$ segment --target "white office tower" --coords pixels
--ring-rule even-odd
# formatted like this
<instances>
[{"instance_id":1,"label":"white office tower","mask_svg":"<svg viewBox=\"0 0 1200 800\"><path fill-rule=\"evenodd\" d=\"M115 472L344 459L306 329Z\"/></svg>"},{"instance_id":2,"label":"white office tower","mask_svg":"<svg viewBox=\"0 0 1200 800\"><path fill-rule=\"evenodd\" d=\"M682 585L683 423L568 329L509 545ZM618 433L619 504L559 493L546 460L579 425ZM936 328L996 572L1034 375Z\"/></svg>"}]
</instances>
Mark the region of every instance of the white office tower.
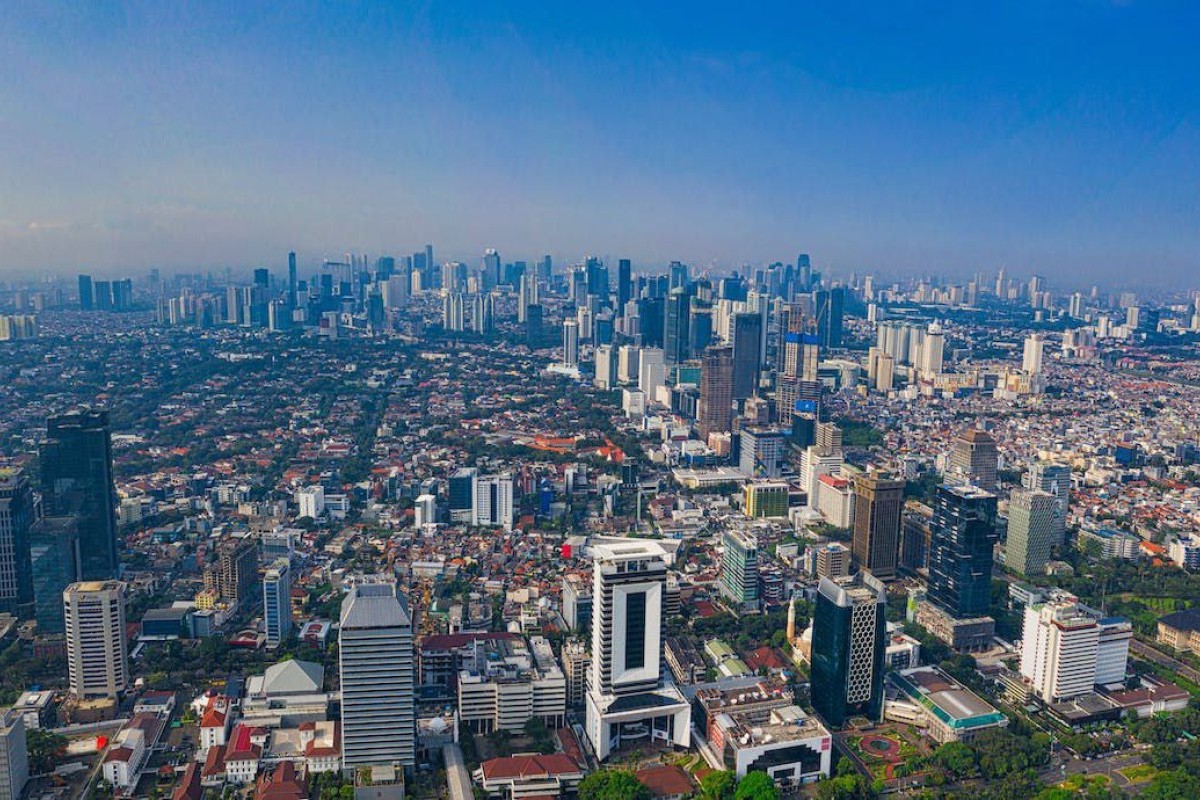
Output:
<instances>
[{"instance_id":1,"label":"white office tower","mask_svg":"<svg viewBox=\"0 0 1200 800\"><path fill-rule=\"evenodd\" d=\"M437 510L436 497L431 494L422 494L416 498L414 509L414 524L419 529L423 528L427 525L436 523L437 517Z\"/></svg>"},{"instance_id":2,"label":"white office tower","mask_svg":"<svg viewBox=\"0 0 1200 800\"><path fill-rule=\"evenodd\" d=\"M499 526L507 530L512 530L514 523L513 490L513 479L508 473L490 476L481 476L475 481L474 510L473 524L479 526L494 527Z\"/></svg>"},{"instance_id":3,"label":"white office tower","mask_svg":"<svg viewBox=\"0 0 1200 800\"><path fill-rule=\"evenodd\" d=\"M265 574L263 583L264 597L264 621L267 647L277 647L287 639L292 627L291 587L292 583L289 559L281 558L274 562Z\"/></svg>"},{"instance_id":4,"label":"white office tower","mask_svg":"<svg viewBox=\"0 0 1200 800\"><path fill-rule=\"evenodd\" d=\"M664 680L662 629L664 595L667 579L667 553L656 541L612 538L589 545L593 563L592 658L586 702L586 731L597 759L604 761L619 748L657 741L685 749L690 744L690 706L674 685Z\"/></svg>"},{"instance_id":5,"label":"white office tower","mask_svg":"<svg viewBox=\"0 0 1200 800\"><path fill-rule=\"evenodd\" d=\"M297 502L299 509L299 517L307 517L314 520L318 519L323 515L325 508L324 488L320 485L315 485L300 489L297 493Z\"/></svg>"},{"instance_id":6,"label":"white office tower","mask_svg":"<svg viewBox=\"0 0 1200 800\"><path fill-rule=\"evenodd\" d=\"M345 769L373 765L398 765L410 770L415 766L415 706L413 634L411 616L391 581L361 583L350 588L342 605L339 638L339 665L342 701L342 760Z\"/></svg>"},{"instance_id":7,"label":"white office tower","mask_svg":"<svg viewBox=\"0 0 1200 800\"><path fill-rule=\"evenodd\" d=\"M823 452L819 446L813 445L805 449L801 455L799 469L801 486L806 494L806 506L811 509L816 509L818 501L818 481L822 475L834 475L840 470L843 463L843 455L840 450L836 452Z\"/></svg>"},{"instance_id":8,"label":"white office tower","mask_svg":"<svg viewBox=\"0 0 1200 800\"><path fill-rule=\"evenodd\" d=\"M24 788L29 779L29 763L24 718L24 714L19 708L10 708L0 713L0 800L20 800Z\"/></svg>"},{"instance_id":9,"label":"white office tower","mask_svg":"<svg viewBox=\"0 0 1200 800\"><path fill-rule=\"evenodd\" d=\"M129 676L125 624L124 596L125 584L118 581L93 581L70 584L63 593L69 684L71 694L78 698L100 697L115 698L127 689Z\"/></svg>"},{"instance_id":10,"label":"white office tower","mask_svg":"<svg viewBox=\"0 0 1200 800\"><path fill-rule=\"evenodd\" d=\"M658 395L658 389L665 384L665 367L663 350L659 348L642 348L639 354L638 387L645 395L648 401L652 401Z\"/></svg>"},{"instance_id":11,"label":"white office tower","mask_svg":"<svg viewBox=\"0 0 1200 800\"><path fill-rule=\"evenodd\" d=\"M640 348L630 345L622 345L618 351L618 380L622 383L636 383L638 379L638 374L640 354Z\"/></svg>"},{"instance_id":12,"label":"white office tower","mask_svg":"<svg viewBox=\"0 0 1200 800\"><path fill-rule=\"evenodd\" d=\"M1058 500L1053 494L1039 490L1019 489L1013 491L1009 499L1007 538L1005 548L1005 563L1008 568L1024 576L1034 576L1043 574L1055 540L1055 519L1058 514Z\"/></svg>"},{"instance_id":13,"label":"white office tower","mask_svg":"<svg viewBox=\"0 0 1200 800\"><path fill-rule=\"evenodd\" d=\"M921 372L927 376L936 376L942 372L944 359L945 337L940 325L935 322L930 325L923 342L919 367Z\"/></svg>"},{"instance_id":14,"label":"white office tower","mask_svg":"<svg viewBox=\"0 0 1200 800\"><path fill-rule=\"evenodd\" d=\"M577 322L572 319L566 319L563 324L563 365L570 367L574 367L578 365L579 350L579 327Z\"/></svg>"},{"instance_id":15,"label":"white office tower","mask_svg":"<svg viewBox=\"0 0 1200 800\"><path fill-rule=\"evenodd\" d=\"M1054 703L1091 693L1096 685L1106 685L1123 681L1132 633L1130 622L1122 618L1104 618L1097 612L1080 604L1073 598L1065 597L1042 604L1031 605L1026 609L1023 628L1021 672L1033 691L1043 702Z\"/></svg>"},{"instance_id":16,"label":"white office tower","mask_svg":"<svg viewBox=\"0 0 1200 800\"><path fill-rule=\"evenodd\" d=\"M594 382L595 386L601 389L613 389L618 379L617 372L617 358L611 345L599 345L595 351L595 375Z\"/></svg>"},{"instance_id":17,"label":"white office tower","mask_svg":"<svg viewBox=\"0 0 1200 800\"><path fill-rule=\"evenodd\" d=\"M1041 375L1045 341L1045 336L1040 333L1030 333L1024 341L1023 364L1022 369L1027 374L1031 376Z\"/></svg>"}]
</instances>

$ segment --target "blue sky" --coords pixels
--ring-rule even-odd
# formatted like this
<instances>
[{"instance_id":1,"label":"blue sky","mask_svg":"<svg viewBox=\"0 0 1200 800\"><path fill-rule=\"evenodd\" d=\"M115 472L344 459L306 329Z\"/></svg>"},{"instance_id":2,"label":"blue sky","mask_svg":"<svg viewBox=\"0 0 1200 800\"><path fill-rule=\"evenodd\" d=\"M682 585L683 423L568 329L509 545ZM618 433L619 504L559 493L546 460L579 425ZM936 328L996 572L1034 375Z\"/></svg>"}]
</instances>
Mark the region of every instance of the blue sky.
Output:
<instances>
[{"instance_id":1,"label":"blue sky","mask_svg":"<svg viewBox=\"0 0 1200 800\"><path fill-rule=\"evenodd\" d=\"M802 250L832 272L960 275L1005 266L1014 273L1040 272L1065 285L1099 281L1200 283L1200 12L1193 3L1081 0L998 3L699 3L247 3L0 3L0 276L35 271L280 266L289 247L309 263L341 252L410 252L431 241L439 257L475 260L486 246L508 258L626 256L648 267L678 258L704 268L793 259Z\"/></svg>"}]
</instances>

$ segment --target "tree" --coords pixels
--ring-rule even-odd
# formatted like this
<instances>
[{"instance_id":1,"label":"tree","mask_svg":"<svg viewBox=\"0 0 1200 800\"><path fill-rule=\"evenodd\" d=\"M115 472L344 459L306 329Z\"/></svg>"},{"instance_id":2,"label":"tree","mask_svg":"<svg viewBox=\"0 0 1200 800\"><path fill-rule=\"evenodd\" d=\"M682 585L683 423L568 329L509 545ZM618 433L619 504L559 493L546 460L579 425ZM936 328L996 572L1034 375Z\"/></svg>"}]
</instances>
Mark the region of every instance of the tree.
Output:
<instances>
[{"instance_id":1,"label":"tree","mask_svg":"<svg viewBox=\"0 0 1200 800\"><path fill-rule=\"evenodd\" d=\"M733 800L736 781L735 773L727 770L721 770L708 773L700 780L700 800Z\"/></svg>"},{"instance_id":2,"label":"tree","mask_svg":"<svg viewBox=\"0 0 1200 800\"><path fill-rule=\"evenodd\" d=\"M779 794L774 782L767 773L760 771L751 771L738 784L734 796L735 800L778 800Z\"/></svg>"},{"instance_id":3,"label":"tree","mask_svg":"<svg viewBox=\"0 0 1200 800\"><path fill-rule=\"evenodd\" d=\"M974 753L969 746L960 742L948 742L938 747L933 756L934 762L955 777L960 778L966 777L974 773L976 768Z\"/></svg>"},{"instance_id":4,"label":"tree","mask_svg":"<svg viewBox=\"0 0 1200 800\"><path fill-rule=\"evenodd\" d=\"M1192 800L1200 796L1200 780L1180 769L1160 773L1153 778L1141 796L1145 800Z\"/></svg>"},{"instance_id":5,"label":"tree","mask_svg":"<svg viewBox=\"0 0 1200 800\"><path fill-rule=\"evenodd\" d=\"M602 770L589 775L580 782L578 789L579 800L652 800L652 795L648 787L641 783L632 772L616 770Z\"/></svg>"},{"instance_id":6,"label":"tree","mask_svg":"<svg viewBox=\"0 0 1200 800\"><path fill-rule=\"evenodd\" d=\"M59 763L68 743L66 737L48 730L40 729L34 729L27 732L26 737L26 742L30 772L34 774L40 774L50 772Z\"/></svg>"}]
</instances>

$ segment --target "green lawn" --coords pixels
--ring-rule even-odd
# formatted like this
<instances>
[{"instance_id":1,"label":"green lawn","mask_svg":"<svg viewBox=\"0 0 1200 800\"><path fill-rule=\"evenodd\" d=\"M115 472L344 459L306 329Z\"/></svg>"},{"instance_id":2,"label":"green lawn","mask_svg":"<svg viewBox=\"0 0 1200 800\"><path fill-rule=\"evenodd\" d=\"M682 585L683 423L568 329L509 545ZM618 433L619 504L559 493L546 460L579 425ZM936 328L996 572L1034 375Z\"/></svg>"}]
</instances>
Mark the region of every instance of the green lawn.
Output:
<instances>
[{"instance_id":1,"label":"green lawn","mask_svg":"<svg viewBox=\"0 0 1200 800\"><path fill-rule=\"evenodd\" d=\"M1142 764L1121 769L1117 771L1132 784L1140 784L1149 782L1157 774L1157 770L1153 766L1146 764Z\"/></svg>"}]
</instances>

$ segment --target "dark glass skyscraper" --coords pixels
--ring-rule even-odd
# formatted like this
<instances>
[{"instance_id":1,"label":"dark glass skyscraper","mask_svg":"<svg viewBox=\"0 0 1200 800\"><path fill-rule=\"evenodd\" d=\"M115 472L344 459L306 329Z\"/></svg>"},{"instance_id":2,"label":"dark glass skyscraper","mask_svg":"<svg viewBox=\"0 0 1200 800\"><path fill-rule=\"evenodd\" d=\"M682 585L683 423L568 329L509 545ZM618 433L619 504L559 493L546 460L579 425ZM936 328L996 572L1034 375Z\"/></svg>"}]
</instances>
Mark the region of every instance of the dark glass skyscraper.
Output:
<instances>
[{"instance_id":1,"label":"dark glass skyscraper","mask_svg":"<svg viewBox=\"0 0 1200 800\"><path fill-rule=\"evenodd\" d=\"M620 259L618 263L618 284L617 288L618 300L618 305L617 310L618 316L624 316L625 312L625 305L632 297L632 286L631 263L629 259Z\"/></svg>"},{"instance_id":2,"label":"dark glass skyscraper","mask_svg":"<svg viewBox=\"0 0 1200 800\"><path fill-rule=\"evenodd\" d=\"M844 291L840 286L827 290L821 290L814 293L817 324L817 335L821 346L827 348L841 347L843 332L843 321Z\"/></svg>"},{"instance_id":3,"label":"dark glass skyscraper","mask_svg":"<svg viewBox=\"0 0 1200 800\"><path fill-rule=\"evenodd\" d=\"M115 503L109 419L107 412L83 411L50 418L47 422L47 438L41 446L41 479L44 509L47 516L76 516L79 520L80 581L114 580L118 575Z\"/></svg>"},{"instance_id":4,"label":"dark glass skyscraper","mask_svg":"<svg viewBox=\"0 0 1200 800\"><path fill-rule=\"evenodd\" d=\"M80 306L81 310L87 311L94 309L94 292L92 279L90 275L81 275L78 276L78 290Z\"/></svg>"},{"instance_id":5,"label":"dark glass skyscraper","mask_svg":"<svg viewBox=\"0 0 1200 800\"><path fill-rule=\"evenodd\" d=\"M928 600L956 619L969 619L987 615L989 610L994 545L998 537L996 526L997 500L995 495L970 485L941 485L936 492L930 540Z\"/></svg>"},{"instance_id":6,"label":"dark glass skyscraper","mask_svg":"<svg viewBox=\"0 0 1200 800\"><path fill-rule=\"evenodd\" d=\"M884 659L886 646L886 592L881 582L865 572L837 580L821 578L812 622L811 691L813 708L830 727L839 728L852 716L863 716L878 722L882 717Z\"/></svg>"},{"instance_id":7,"label":"dark glass skyscraper","mask_svg":"<svg viewBox=\"0 0 1200 800\"><path fill-rule=\"evenodd\" d=\"M762 319L758 313L740 313L734 316L732 337L734 353L733 397L735 401L746 399L754 395L758 384L761 359Z\"/></svg>"},{"instance_id":8,"label":"dark glass skyscraper","mask_svg":"<svg viewBox=\"0 0 1200 800\"><path fill-rule=\"evenodd\" d=\"M673 290L667 298L663 333L664 363L669 364L676 364L688 359L688 338L689 334L691 298L683 289Z\"/></svg>"},{"instance_id":9,"label":"dark glass skyscraper","mask_svg":"<svg viewBox=\"0 0 1200 800\"><path fill-rule=\"evenodd\" d=\"M21 469L0 468L0 611L27 618L32 614L34 597L31 575L29 539L30 528L34 520L34 507L33 494L26 476Z\"/></svg>"}]
</instances>

